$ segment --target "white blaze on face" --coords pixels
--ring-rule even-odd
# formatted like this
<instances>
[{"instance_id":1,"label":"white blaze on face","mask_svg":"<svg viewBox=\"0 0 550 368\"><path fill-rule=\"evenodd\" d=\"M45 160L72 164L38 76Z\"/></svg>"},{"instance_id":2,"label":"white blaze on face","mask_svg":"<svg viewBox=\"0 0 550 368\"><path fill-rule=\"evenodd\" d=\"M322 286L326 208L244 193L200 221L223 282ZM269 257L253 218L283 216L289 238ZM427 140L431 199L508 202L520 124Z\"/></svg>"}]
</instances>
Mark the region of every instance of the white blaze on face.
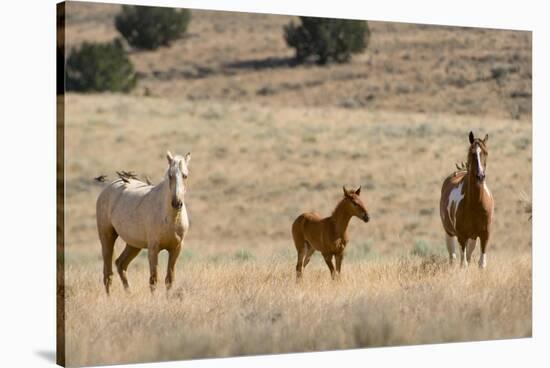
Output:
<instances>
[{"instance_id":1,"label":"white blaze on face","mask_svg":"<svg viewBox=\"0 0 550 368\"><path fill-rule=\"evenodd\" d=\"M450 220L454 227L456 223L456 212L460 203L464 196L462 193L463 182L461 182L459 186L454 188L451 192L449 196L449 199L447 207L447 212ZM454 205L454 210L451 214L451 210L453 207L453 203Z\"/></svg>"},{"instance_id":2,"label":"white blaze on face","mask_svg":"<svg viewBox=\"0 0 550 368\"><path fill-rule=\"evenodd\" d=\"M478 174L482 175L484 174L483 169L481 164L480 155L481 149L480 147L476 147L477 164L478 166Z\"/></svg>"}]
</instances>

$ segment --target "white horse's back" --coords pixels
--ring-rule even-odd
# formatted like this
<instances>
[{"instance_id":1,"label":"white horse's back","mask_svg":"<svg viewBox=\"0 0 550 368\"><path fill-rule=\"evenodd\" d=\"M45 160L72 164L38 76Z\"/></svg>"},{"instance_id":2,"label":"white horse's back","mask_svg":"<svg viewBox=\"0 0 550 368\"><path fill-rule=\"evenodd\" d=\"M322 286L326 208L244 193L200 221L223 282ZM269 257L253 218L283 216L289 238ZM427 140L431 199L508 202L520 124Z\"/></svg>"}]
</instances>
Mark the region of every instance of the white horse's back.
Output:
<instances>
[{"instance_id":1,"label":"white horse's back","mask_svg":"<svg viewBox=\"0 0 550 368\"><path fill-rule=\"evenodd\" d=\"M130 179L128 183L118 180L113 182L105 188L99 196L97 202L97 206L98 226L100 222L109 223L120 237L127 243L139 248L147 248L148 241L153 233L161 233L170 229L162 230L162 212L158 202L162 200L162 183L156 186L152 186L137 180ZM182 217L187 218L185 206L180 210L185 213ZM100 220L101 216L105 220Z\"/></svg>"}]
</instances>

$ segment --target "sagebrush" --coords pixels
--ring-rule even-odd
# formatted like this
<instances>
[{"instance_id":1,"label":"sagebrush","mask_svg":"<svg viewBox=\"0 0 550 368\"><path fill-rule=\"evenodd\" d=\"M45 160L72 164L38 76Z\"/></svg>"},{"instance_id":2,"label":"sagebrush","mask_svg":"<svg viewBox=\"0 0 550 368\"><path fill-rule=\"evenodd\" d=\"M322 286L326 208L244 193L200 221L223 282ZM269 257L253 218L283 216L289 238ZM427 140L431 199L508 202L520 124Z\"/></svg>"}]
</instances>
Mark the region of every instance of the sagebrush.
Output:
<instances>
[{"instance_id":1,"label":"sagebrush","mask_svg":"<svg viewBox=\"0 0 550 368\"><path fill-rule=\"evenodd\" d=\"M331 61L338 62L346 62L350 60L352 54L362 52L367 48L370 36L368 24L367 21L309 17L300 17L301 25L295 25L293 21L284 28L284 33L285 39L288 45L296 49L296 61L303 62L313 56L318 64L325 64Z\"/></svg>"},{"instance_id":2,"label":"sagebrush","mask_svg":"<svg viewBox=\"0 0 550 368\"><path fill-rule=\"evenodd\" d=\"M190 10L184 9L177 9L157 7L135 6L123 5L121 12L115 17L115 27L133 48L153 50L163 46L168 46L173 41L182 37L186 31L191 18Z\"/></svg>"},{"instance_id":3,"label":"sagebrush","mask_svg":"<svg viewBox=\"0 0 550 368\"><path fill-rule=\"evenodd\" d=\"M67 60L66 69L66 87L68 91L89 92L102 92L106 91L119 92L128 92L136 86L137 82L137 76L133 65L124 51L121 41L117 39L112 42L102 43L94 43L84 42L80 48L72 50Z\"/></svg>"}]
</instances>

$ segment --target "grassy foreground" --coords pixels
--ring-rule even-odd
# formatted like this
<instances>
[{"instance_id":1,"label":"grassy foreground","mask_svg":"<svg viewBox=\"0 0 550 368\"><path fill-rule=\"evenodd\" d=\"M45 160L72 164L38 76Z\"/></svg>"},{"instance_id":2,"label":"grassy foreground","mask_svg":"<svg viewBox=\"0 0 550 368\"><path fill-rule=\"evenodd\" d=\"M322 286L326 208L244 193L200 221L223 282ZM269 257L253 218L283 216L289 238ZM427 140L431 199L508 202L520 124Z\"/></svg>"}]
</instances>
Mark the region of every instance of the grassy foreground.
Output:
<instances>
[{"instance_id":1,"label":"grassy foreground","mask_svg":"<svg viewBox=\"0 0 550 368\"><path fill-rule=\"evenodd\" d=\"M522 337L531 337L531 261L529 252L520 255L501 252L490 258L488 269L481 271L473 264L466 270L448 267L445 257L439 255L381 258L363 262L344 262L341 281L332 281L320 257L316 255L307 269L302 283L296 284L294 278L294 260L279 257L263 260L192 261L178 264L177 283L168 294L162 287L152 296L147 285L148 272L145 259L138 259L130 268L131 293L125 294L118 278L111 298L105 295L100 281L101 273L99 267L71 267L67 273L69 284L67 291L67 365L81 365L135 362L338 349Z\"/></svg>"},{"instance_id":2,"label":"grassy foreground","mask_svg":"<svg viewBox=\"0 0 550 368\"><path fill-rule=\"evenodd\" d=\"M128 53L141 77L138 87L130 95L69 93L65 97L65 176L66 348L68 365L108 364L196 358L523 337L531 335L531 224L524 210L532 189L531 32L448 27L385 22L368 22L373 35L368 50L348 63L321 67L312 65L290 66L293 51L284 43L282 28L296 17L194 10L188 36L156 51ZM181 154L192 151L186 206L192 223L177 265L177 282L169 294L162 287L152 296L148 287L147 252L142 252L128 269L132 293L127 295L116 278L112 297L105 296L102 284L102 262L95 217L95 201L103 186L92 179L103 173L113 179L115 170L130 170L158 182L166 169L165 151ZM487 181L496 201L492 237L488 249L488 269L480 273L475 262L468 270L448 269L438 204L442 180L466 157L468 131L490 135ZM295 255L290 233L291 222L302 212L313 210L328 216L341 197L341 186L363 186L362 196L373 219L367 224L352 219L341 281L333 283L319 254L314 256L299 286L294 282ZM68 3L66 43L69 50L85 41L105 42L117 36L113 23L120 4ZM167 257L160 254L162 281ZM116 246L117 256L123 247L121 239Z\"/></svg>"},{"instance_id":3,"label":"grassy foreground","mask_svg":"<svg viewBox=\"0 0 550 368\"><path fill-rule=\"evenodd\" d=\"M520 199L521 190L529 190L531 182L531 127L523 122L443 115L353 111L342 109L270 109L255 105L222 104L196 105L156 98L69 95L67 112L66 301L67 363L71 365L119 363L380 346L523 337L531 335L531 226ZM117 280L112 298L105 297L101 282L102 265L95 221L95 200L102 187L91 178L120 169L133 170L157 181L165 166L164 149L193 153L187 203L192 225L177 266L177 282L170 295L161 290L151 297L148 287L147 253L143 251L128 271L133 293L126 296ZM467 270L447 270L443 235L437 208L441 181L465 155L466 128L491 133L489 184L496 200L494 230L488 253L488 269L480 273L475 263ZM309 209L327 215L341 197L341 185L364 185L364 198L374 219L368 225L352 219L349 249L341 282L332 282L318 254L306 270L303 284L294 284L294 248L290 236L290 225L297 214ZM162 254L160 265L163 272L166 260ZM123 248L119 240L116 254ZM477 261L479 246L473 254Z\"/></svg>"}]
</instances>

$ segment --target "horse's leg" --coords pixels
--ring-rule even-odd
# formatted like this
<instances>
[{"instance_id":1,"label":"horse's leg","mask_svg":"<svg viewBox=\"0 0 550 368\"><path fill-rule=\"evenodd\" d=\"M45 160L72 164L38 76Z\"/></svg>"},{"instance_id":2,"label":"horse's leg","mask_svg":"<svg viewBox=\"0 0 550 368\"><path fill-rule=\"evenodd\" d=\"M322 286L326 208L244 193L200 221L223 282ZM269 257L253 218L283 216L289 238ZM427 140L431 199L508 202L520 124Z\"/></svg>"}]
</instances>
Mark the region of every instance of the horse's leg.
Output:
<instances>
[{"instance_id":1,"label":"horse's leg","mask_svg":"<svg viewBox=\"0 0 550 368\"><path fill-rule=\"evenodd\" d=\"M303 234L293 229L293 238L297 252L296 276L297 281L301 280L302 275L304 256L305 256L306 244Z\"/></svg>"},{"instance_id":2,"label":"horse's leg","mask_svg":"<svg viewBox=\"0 0 550 368\"><path fill-rule=\"evenodd\" d=\"M182 244L179 244L178 246L172 249L168 250L169 254L169 256L166 276L165 280L165 284L168 291L170 289L175 279L175 264L178 257L180 253L182 246Z\"/></svg>"},{"instance_id":3,"label":"horse's leg","mask_svg":"<svg viewBox=\"0 0 550 368\"><path fill-rule=\"evenodd\" d=\"M335 278L335 270L332 261L333 254L329 253L323 253L323 257L331 273L331 276L334 281Z\"/></svg>"},{"instance_id":4,"label":"horse's leg","mask_svg":"<svg viewBox=\"0 0 550 368\"><path fill-rule=\"evenodd\" d=\"M451 236L446 233L445 232L446 241L446 245L448 250L450 263L452 266L456 257L456 246L455 237Z\"/></svg>"},{"instance_id":5,"label":"horse's leg","mask_svg":"<svg viewBox=\"0 0 550 368\"><path fill-rule=\"evenodd\" d=\"M467 267L468 265L468 261L466 258L466 246L468 242L468 239L466 238L458 238L459 246L460 244L461 258L461 267Z\"/></svg>"},{"instance_id":6,"label":"horse's leg","mask_svg":"<svg viewBox=\"0 0 550 368\"><path fill-rule=\"evenodd\" d=\"M335 255L336 273L338 278L340 278L341 266L343 260L344 252L344 251L341 252Z\"/></svg>"},{"instance_id":7,"label":"horse's leg","mask_svg":"<svg viewBox=\"0 0 550 368\"><path fill-rule=\"evenodd\" d=\"M113 256L114 246L116 239L118 235L113 227L109 225L110 226L98 226L99 230L99 235L100 241L102 245L102 256L104 264L103 271L103 280L105 288L107 294L109 294L112 281L113 269L112 271Z\"/></svg>"},{"instance_id":8,"label":"horse's leg","mask_svg":"<svg viewBox=\"0 0 550 368\"><path fill-rule=\"evenodd\" d=\"M487 234L484 234L480 237L481 253L479 261L479 267L481 268L485 268L487 264L486 255L486 247L488 243L490 237L489 233L485 233Z\"/></svg>"},{"instance_id":9,"label":"horse's leg","mask_svg":"<svg viewBox=\"0 0 550 368\"><path fill-rule=\"evenodd\" d=\"M471 257L476 245L477 238L475 239L470 239L467 241L466 258L468 263L472 262L471 261Z\"/></svg>"},{"instance_id":10,"label":"horse's leg","mask_svg":"<svg viewBox=\"0 0 550 368\"><path fill-rule=\"evenodd\" d=\"M150 277L149 281L151 292L154 292L157 283L158 273L158 262L159 244L149 244L148 249L148 253L150 272Z\"/></svg>"},{"instance_id":11,"label":"horse's leg","mask_svg":"<svg viewBox=\"0 0 550 368\"><path fill-rule=\"evenodd\" d=\"M297 250L297 255L296 274L296 278L297 282L301 279L303 270L303 263L305 255L305 246Z\"/></svg>"},{"instance_id":12,"label":"horse's leg","mask_svg":"<svg viewBox=\"0 0 550 368\"><path fill-rule=\"evenodd\" d=\"M130 262L138 255L141 250L140 248L137 248L127 244L125 248L115 262L116 268L117 266L117 271L119 275L125 289L128 290L129 286L127 275L127 269Z\"/></svg>"},{"instance_id":13,"label":"horse's leg","mask_svg":"<svg viewBox=\"0 0 550 368\"><path fill-rule=\"evenodd\" d=\"M315 247L314 249L309 242L306 242L306 253L303 265L304 270L305 268L309 262L312 255L315 251Z\"/></svg>"}]
</instances>

